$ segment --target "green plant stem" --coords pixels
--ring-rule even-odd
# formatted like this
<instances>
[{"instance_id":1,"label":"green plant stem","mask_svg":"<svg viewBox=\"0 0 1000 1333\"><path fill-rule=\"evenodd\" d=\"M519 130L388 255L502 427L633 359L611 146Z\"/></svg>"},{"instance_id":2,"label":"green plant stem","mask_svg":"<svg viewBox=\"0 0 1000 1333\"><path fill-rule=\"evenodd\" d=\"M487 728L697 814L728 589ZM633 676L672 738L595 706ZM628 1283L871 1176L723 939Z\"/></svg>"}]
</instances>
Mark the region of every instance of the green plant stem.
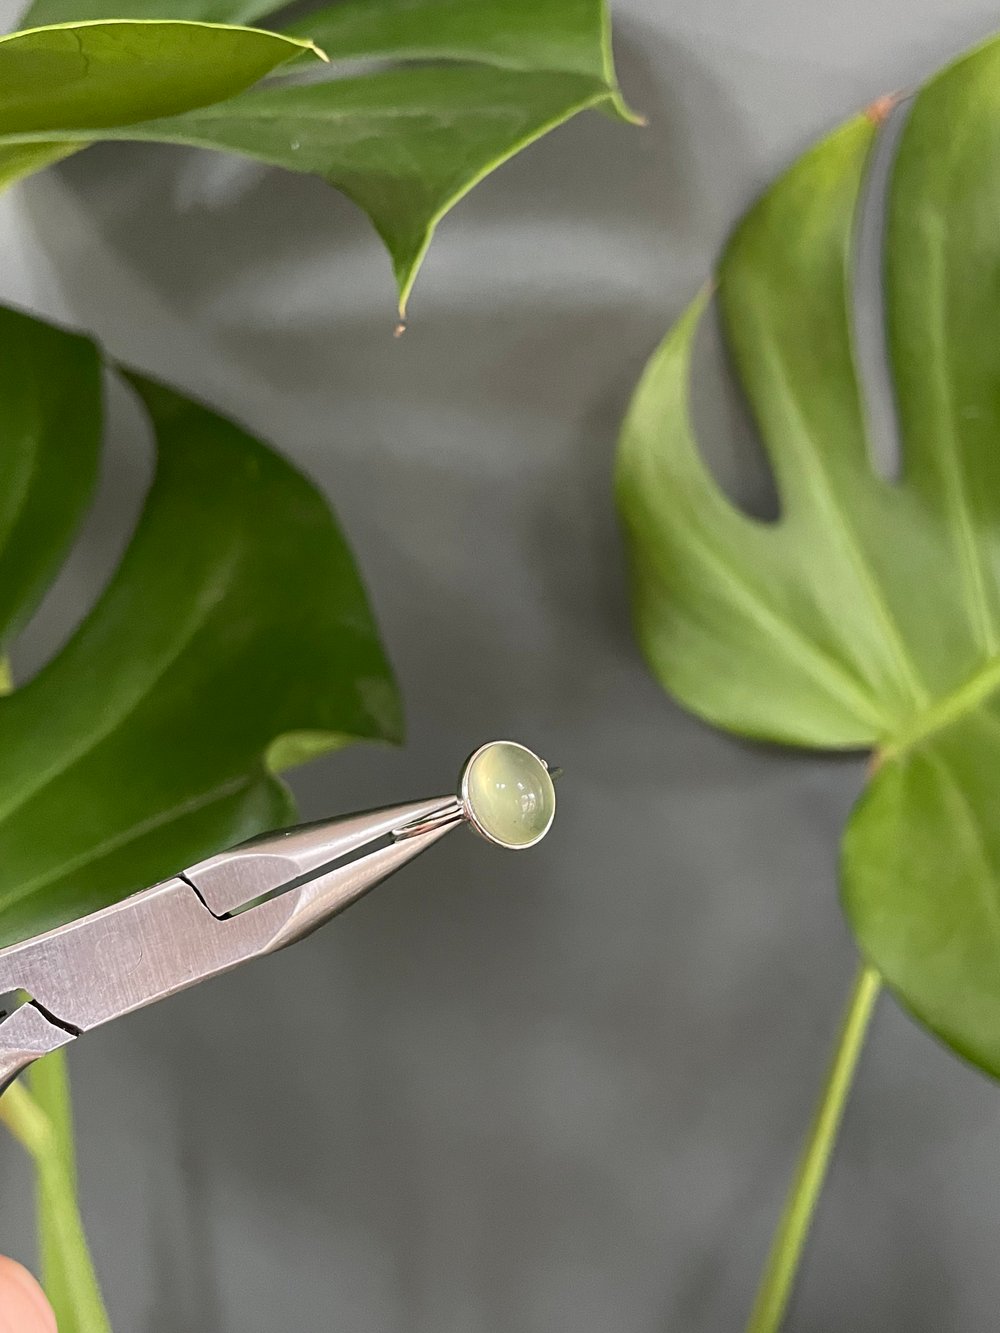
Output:
<instances>
[{"instance_id":1,"label":"green plant stem","mask_svg":"<svg viewBox=\"0 0 1000 1333\"><path fill-rule=\"evenodd\" d=\"M55 1146L61 1157L69 1198L78 1199L78 1191L72 1109L66 1053L59 1049L33 1064L25 1075L28 1089L37 1106L48 1118ZM67 1263L62 1237L62 1227L40 1171L36 1171L36 1186L38 1246L41 1282L53 1307L72 1333L79 1326L75 1313L72 1265Z\"/></svg>"},{"instance_id":2,"label":"green plant stem","mask_svg":"<svg viewBox=\"0 0 1000 1333\"><path fill-rule=\"evenodd\" d=\"M66 1158L62 1134L22 1082L12 1084L0 1100L0 1120L33 1158L36 1169L41 1203L44 1208L48 1227L49 1262L52 1258L52 1248L57 1248L60 1272L62 1308L58 1310L60 1332L78 1330L83 1333L112 1333L87 1245L75 1193L75 1172L73 1163Z\"/></svg>"},{"instance_id":3,"label":"green plant stem","mask_svg":"<svg viewBox=\"0 0 1000 1333\"><path fill-rule=\"evenodd\" d=\"M817 1202L825 1180L831 1156L881 983L878 971L863 962L858 968L830 1065L820 1097L775 1234L747 1328L747 1333L777 1333L782 1325Z\"/></svg>"}]
</instances>

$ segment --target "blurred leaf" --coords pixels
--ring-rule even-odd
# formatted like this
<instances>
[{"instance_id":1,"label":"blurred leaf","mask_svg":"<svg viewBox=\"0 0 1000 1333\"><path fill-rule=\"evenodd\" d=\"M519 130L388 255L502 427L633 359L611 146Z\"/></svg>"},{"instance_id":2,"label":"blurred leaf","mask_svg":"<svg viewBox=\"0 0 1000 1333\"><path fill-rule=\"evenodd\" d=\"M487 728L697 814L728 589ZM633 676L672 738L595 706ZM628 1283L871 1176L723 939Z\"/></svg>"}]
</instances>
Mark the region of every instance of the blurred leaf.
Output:
<instances>
[{"instance_id":1,"label":"blurred leaf","mask_svg":"<svg viewBox=\"0 0 1000 1333\"><path fill-rule=\"evenodd\" d=\"M198 23L111 20L32 29L0 37L0 187L71 153L79 143L101 137L96 131L155 117L168 116L223 99L244 90L280 64L312 47L309 43L251 29L221 27ZM89 133L66 139L62 131L83 129Z\"/></svg>"},{"instance_id":2,"label":"blurred leaf","mask_svg":"<svg viewBox=\"0 0 1000 1333\"><path fill-rule=\"evenodd\" d=\"M613 62L610 17L607 6L597 0L467 0L345 0L298 19L285 30L329 45L334 59L373 58L402 61L427 60L473 62L515 70L580 75L596 81L609 94L615 110L626 119L634 119L619 96Z\"/></svg>"},{"instance_id":3,"label":"blurred leaf","mask_svg":"<svg viewBox=\"0 0 1000 1333\"><path fill-rule=\"evenodd\" d=\"M109 903L222 846L292 818L290 794L274 776L267 759L298 757L305 736L310 754L354 738L398 738L400 726L397 694L351 556L322 496L290 465L231 422L149 380L130 375L152 421L157 437L157 471L131 543L109 585L64 649L33 678L0 700L0 942L7 943ZM78 493L64 504L76 518L85 502L100 411L98 382L80 372L93 361L84 339L47 328L46 359L0 360L0 399L43 470L62 460L64 487ZM6 348L42 336L35 319L0 310L0 339ZM56 390L75 375L81 431L58 429L65 401ZM53 550L26 554L51 571L72 524L49 519Z\"/></svg>"},{"instance_id":4,"label":"blurred leaf","mask_svg":"<svg viewBox=\"0 0 1000 1333\"><path fill-rule=\"evenodd\" d=\"M266 163L320 176L366 210L390 252L403 312L426 249L441 218L486 175L537 138L588 107L601 106L626 119L635 119L621 100L613 68L608 13L601 0L350 0L295 22L296 33L328 35L333 59L405 62L402 66L320 83L257 89L187 114L149 113L143 123L119 124L94 137L80 121L60 126L60 142L103 138L149 140L233 151ZM28 13L32 21L70 15L98 16L107 6L88 0L84 9L68 0L41 0ZM207 0L199 17L254 19L276 8ZM194 17L199 7L190 0L173 0L153 6L146 0L129 0L128 13ZM54 152L39 128L8 138L8 152L26 152L35 140L41 152Z\"/></svg>"},{"instance_id":5,"label":"blurred leaf","mask_svg":"<svg viewBox=\"0 0 1000 1333\"><path fill-rule=\"evenodd\" d=\"M257 19L274 12L283 6L271 0L162 0L122 0L112 3L107 0L35 0L28 7L21 20L21 28L40 27L53 24L101 19L180 20L239 25L253 24Z\"/></svg>"},{"instance_id":6,"label":"blurred leaf","mask_svg":"<svg viewBox=\"0 0 1000 1333\"><path fill-rule=\"evenodd\" d=\"M879 769L847 828L843 864L843 897L863 951L913 1012L961 1053L1000 1076L1000 830L993 803L1000 767L1000 360L994 335L1000 274L1000 42L994 40L939 75L918 95L902 136L889 188L885 273L889 350L902 438L902 477L885 481L873 468L852 337L851 248L871 147L877 132L875 120L859 116L805 155L751 210L727 245L719 270L719 306L734 363L758 422L780 493L778 522L755 521L730 505L700 458L689 421L690 359L704 297L687 313L654 356L628 413L618 461L618 496L629 538L637 632L656 675L684 704L710 721L746 735L823 748L874 747Z\"/></svg>"},{"instance_id":7,"label":"blurred leaf","mask_svg":"<svg viewBox=\"0 0 1000 1333\"><path fill-rule=\"evenodd\" d=\"M279 25L283 31L309 37L322 47L327 40L333 60L360 58L479 61L515 69L586 74L614 83L607 7L598 0L344 0ZM179 19L231 24L249 24L288 7L279 0L34 0L22 17L23 28L73 21L100 19Z\"/></svg>"},{"instance_id":8,"label":"blurred leaf","mask_svg":"<svg viewBox=\"0 0 1000 1333\"><path fill-rule=\"evenodd\" d=\"M111 20L64 24L0 36L0 134L6 136L24 132L49 132L73 127L102 128L175 114L225 99L241 91L293 56L314 48L310 42L260 30L189 22Z\"/></svg>"},{"instance_id":9,"label":"blurred leaf","mask_svg":"<svg viewBox=\"0 0 1000 1333\"><path fill-rule=\"evenodd\" d=\"M8 145L0 144L0 190L24 177L30 175L71 155L87 145L53 142L40 142Z\"/></svg>"},{"instance_id":10,"label":"blurred leaf","mask_svg":"<svg viewBox=\"0 0 1000 1333\"><path fill-rule=\"evenodd\" d=\"M35 607L58 568L87 505L96 476L100 446L101 387L99 358L93 344L86 339L0 309L0 328L4 333L0 373L3 443L0 449L0 654Z\"/></svg>"}]
</instances>

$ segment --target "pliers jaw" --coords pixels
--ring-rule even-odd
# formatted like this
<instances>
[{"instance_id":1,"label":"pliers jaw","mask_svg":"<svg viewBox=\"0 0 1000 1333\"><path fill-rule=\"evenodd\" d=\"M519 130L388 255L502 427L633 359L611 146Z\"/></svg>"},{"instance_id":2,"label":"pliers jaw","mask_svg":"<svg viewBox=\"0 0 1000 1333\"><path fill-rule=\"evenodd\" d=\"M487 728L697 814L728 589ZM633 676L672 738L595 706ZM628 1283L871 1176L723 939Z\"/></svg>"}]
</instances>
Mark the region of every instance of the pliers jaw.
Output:
<instances>
[{"instance_id":1,"label":"pliers jaw","mask_svg":"<svg viewBox=\"0 0 1000 1333\"><path fill-rule=\"evenodd\" d=\"M445 796L304 825L261 836L215 855L182 872L182 877L194 887L213 915L221 919L233 916L271 896L294 891L295 886L353 864L358 869L350 881L363 889L373 886L386 876L375 873L370 857L377 855L381 845L406 840L412 849L409 859L424 849L420 839L431 826L454 825L462 820L462 810L457 798ZM366 866L374 875L370 884L365 883Z\"/></svg>"},{"instance_id":2,"label":"pliers jaw","mask_svg":"<svg viewBox=\"0 0 1000 1333\"><path fill-rule=\"evenodd\" d=\"M20 996L15 1000L3 1000L0 1004L12 1003L11 1011L0 1019L0 1096L21 1072L36 1060L70 1043L76 1034L51 1022L33 1002Z\"/></svg>"}]
</instances>

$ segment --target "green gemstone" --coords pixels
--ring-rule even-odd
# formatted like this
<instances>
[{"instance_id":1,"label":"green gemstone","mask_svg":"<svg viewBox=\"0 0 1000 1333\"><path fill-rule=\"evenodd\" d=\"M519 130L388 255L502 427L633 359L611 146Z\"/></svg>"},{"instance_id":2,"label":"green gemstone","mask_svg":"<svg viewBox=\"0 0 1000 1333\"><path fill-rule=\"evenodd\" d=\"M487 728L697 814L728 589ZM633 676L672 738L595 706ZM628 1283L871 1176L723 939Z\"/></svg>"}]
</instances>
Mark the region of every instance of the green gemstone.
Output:
<instances>
[{"instance_id":1,"label":"green gemstone","mask_svg":"<svg viewBox=\"0 0 1000 1333\"><path fill-rule=\"evenodd\" d=\"M490 840L510 849L532 846L546 834L554 818L556 801L553 780L545 764L529 750L513 742L495 742L485 746L472 757L463 777L463 795L470 818L477 830Z\"/></svg>"}]
</instances>

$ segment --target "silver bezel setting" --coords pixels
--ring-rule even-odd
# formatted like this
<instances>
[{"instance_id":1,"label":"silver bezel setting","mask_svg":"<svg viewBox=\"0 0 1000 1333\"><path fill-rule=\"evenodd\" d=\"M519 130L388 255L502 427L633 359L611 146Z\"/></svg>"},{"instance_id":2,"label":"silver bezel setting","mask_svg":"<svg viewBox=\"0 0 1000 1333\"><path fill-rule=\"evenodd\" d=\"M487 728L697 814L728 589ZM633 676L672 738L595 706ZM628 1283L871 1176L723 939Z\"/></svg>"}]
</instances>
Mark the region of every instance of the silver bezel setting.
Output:
<instances>
[{"instance_id":1,"label":"silver bezel setting","mask_svg":"<svg viewBox=\"0 0 1000 1333\"><path fill-rule=\"evenodd\" d=\"M472 829L481 837L492 844L511 851L527 850L537 845L549 832L554 821L556 809L556 796L552 770L544 760L528 747L516 741L497 739L481 745L468 757L462 769L458 793L464 816ZM514 843L499 838L483 826L477 818L469 797L469 779L473 766L482 754L498 745L509 746L522 751L538 763L544 771L552 788L552 807L549 818L543 829L529 841Z\"/></svg>"}]
</instances>

